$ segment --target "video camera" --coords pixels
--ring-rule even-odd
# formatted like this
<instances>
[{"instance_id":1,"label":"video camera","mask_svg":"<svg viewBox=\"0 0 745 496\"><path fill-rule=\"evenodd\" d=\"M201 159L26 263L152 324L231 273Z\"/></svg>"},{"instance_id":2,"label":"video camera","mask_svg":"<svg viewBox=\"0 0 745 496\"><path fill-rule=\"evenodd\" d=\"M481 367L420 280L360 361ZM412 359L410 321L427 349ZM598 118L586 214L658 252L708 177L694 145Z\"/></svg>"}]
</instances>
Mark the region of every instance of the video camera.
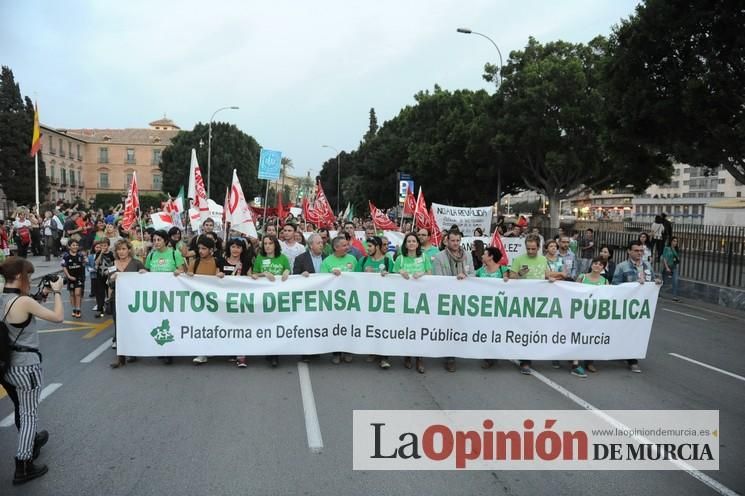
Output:
<instances>
[{"instance_id":1,"label":"video camera","mask_svg":"<svg viewBox=\"0 0 745 496\"><path fill-rule=\"evenodd\" d=\"M35 300L39 301L43 301L46 297L43 292L44 288L51 289L51 283L56 282L60 276L56 274L50 274L42 277L37 286L36 290L32 296Z\"/></svg>"}]
</instances>

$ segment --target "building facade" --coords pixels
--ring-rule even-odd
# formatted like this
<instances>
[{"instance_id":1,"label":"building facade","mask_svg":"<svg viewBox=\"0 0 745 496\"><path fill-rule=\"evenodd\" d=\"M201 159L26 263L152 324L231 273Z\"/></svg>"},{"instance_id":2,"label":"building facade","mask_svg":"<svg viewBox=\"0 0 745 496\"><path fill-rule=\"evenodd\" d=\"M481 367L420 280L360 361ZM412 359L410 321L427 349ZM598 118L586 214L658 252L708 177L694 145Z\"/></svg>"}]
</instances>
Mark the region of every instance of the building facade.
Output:
<instances>
[{"instance_id":1,"label":"building facade","mask_svg":"<svg viewBox=\"0 0 745 496\"><path fill-rule=\"evenodd\" d=\"M675 164L672 178L667 184L653 186L647 189L644 194L636 196L633 201L634 220L641 222L652 222L655 216L665 211L674 222L684 224L703 224L707 205L715 203L728 198L743 198L745 194L745 185L736 180L733 176L721 167L711 172L699 167L694 167L684 164Z\"/></svg>"},{"instance_id":2,"label":"building facade","mask_svg":"<svg viewBox=\"0 0 745 496\"><path fill-rule=\"evenodd\" d=\"M162 192L162 175L159 167L162 152L181 129L166 117L149 123L149 128L103 129L60 129L42 125L42 152L51 186L48 201L64 200L70 203L78 198L91 201L99 193L110 193L119 192L125 194L136 172L140 193Z\"/></svg>"}]
</instances>

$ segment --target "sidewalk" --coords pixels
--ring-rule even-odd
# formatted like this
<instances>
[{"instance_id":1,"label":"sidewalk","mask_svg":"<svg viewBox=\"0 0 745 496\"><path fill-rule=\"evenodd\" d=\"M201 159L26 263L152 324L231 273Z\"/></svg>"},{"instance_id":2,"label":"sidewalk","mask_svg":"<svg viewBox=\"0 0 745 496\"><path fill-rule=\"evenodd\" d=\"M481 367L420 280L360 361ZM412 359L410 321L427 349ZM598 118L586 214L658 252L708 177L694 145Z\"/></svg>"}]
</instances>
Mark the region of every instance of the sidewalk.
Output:
<instances>
[{"instance_id":1,"label":"sidewalk","mask_svg":"<svg viewBox=\"0 0 745 496\"><path fill-rule=\"evenodd\" d=\"M60 265L60 258L52 256L50 261L46 261L44 256L28 256L27 258L34 266L35 270L32 277L32 281L36 282L44 276L50 274L59 273L63 270Z\"/></svg>"}]
</instances>

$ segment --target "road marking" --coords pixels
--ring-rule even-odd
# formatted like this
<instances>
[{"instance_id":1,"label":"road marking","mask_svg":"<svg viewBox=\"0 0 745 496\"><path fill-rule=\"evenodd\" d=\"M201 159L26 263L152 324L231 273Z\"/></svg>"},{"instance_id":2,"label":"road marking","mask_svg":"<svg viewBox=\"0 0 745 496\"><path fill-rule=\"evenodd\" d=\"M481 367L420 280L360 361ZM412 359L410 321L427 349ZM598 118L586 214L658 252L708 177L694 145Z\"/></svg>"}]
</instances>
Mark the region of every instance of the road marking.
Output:
<instances>
[{"instance_id":1,"label":"road marking","mask_svg":"<svg viewBox=\"0 0 745 496\"><path fill-rule=\"evenodd\" d=\"M89 332L83 336L83 339L90 339L96 336L113 324L113 319L109 319L102 322L96 322L92 323L88 322L62 321L75 327L69 327L53 329L48 329L37 331L37 332L42 334L51 333L71 331L80 331L89 330Z\"/></svg>"},{"instance_id":2,"label":"road marking","mask_svg":"<svg viewBox=\"0 0 745 496\"><path fill-rule=\"evenodd\" d=\"M80 363L89 363L93 361L110 347L113 341L113 338L109 338L97 348L82 359L81 358Z\"/></svg>"},{"instance_id":3,"label":"road marking","mask_svg":"<svg viewBox=\"0 0 745 496\"><path fill-rule=\"evenodd\" d=\"M739 375L710 365L676 353L667 353L672 356L695 364L721 373L728 376L738 379L745 382L745 377Z\"/></svg>"},{"instance_id":4,"label":"road marking","mask_svg":"<svg viewBox=\"0 0 745 496\"><path fill-rule=\"evenodd\" d=\"M310 377L308 364L304 362L298 362L298 371L305 421L308 445L311 451L315 453L320 453L323 448L323 442Z\"/></svg>"},{"instance_id":5,"label":"road marking","mask_svg":"<svg viewBox=\"0 0 745 496\"><path fill-rule=\"evenodd\" d=\"M60 387L63 385L60 383L52 383L43 388L40 397L40 402L45 399ZM15 421L14 414L10 414L0 422L0 427L9 427L13 425Z\"/></svg>"},{"instance_id":6,"label":"road marking","mask_svg":"<svg viewBox=\"0 0 745 496\"><path fill-rule=\"evenodd\" d=\"M698 316L666 308L662 308L663 311L667 311L668 312L677 314L705 321L709 320L708 319Z\"/></svg>"},{"instance_id":7,"label":"road marking","mask_svg":"<svg viewBox=\"0 0 745 496\"><path fill-rule=\"evenodd\" d=\"M739 320L742 318L738 316L712 310L698 306L696 306L680 302L675 303L676 306L682 306L694 309L696 310L710 313L735 320Z\"/></svg>"},{"instance_id":8,"label":"road marking","mask_svg":"<svg viewBox=\"0 0 745 496\"><path fill-rule=\"evenodd\" d=\"M627 430L631 430L629 427L609 415L542 374L533 369L532 376L541 382L550 387L582 408L591 412L618 429ZM739 496L739 493L730 489L702 472L679 460L671 460L670 462L677 466L694 478L698 480L723 496ZM650 440L642 436L631 436L640 443L652 444ZM519 366L517 359L512 361Z\"/></svg>"}]
</instances>

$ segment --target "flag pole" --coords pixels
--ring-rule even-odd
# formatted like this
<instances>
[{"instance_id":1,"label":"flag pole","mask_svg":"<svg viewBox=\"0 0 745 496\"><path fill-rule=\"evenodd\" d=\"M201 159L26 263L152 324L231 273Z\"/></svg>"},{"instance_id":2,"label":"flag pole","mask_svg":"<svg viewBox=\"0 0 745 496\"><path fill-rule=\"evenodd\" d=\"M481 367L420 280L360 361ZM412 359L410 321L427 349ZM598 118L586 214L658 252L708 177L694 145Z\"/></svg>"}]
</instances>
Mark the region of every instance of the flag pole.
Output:
<instances>
[{"instance_id":1,"label":"flag pole","mask_svg":"<svg viewBox=\"0 0 745 496\"><path fill-rule=\"evenodd\" d=\"M268 195L269 185L269 181L267 178L266 182L266 186L264 202L263 224L262 225L264 232L266 232L267 218Z\"/></svg>"},{"instance_id":2,"label":"flag pole","mask_svg":"<svg viewBox=\"0 0 745 496\"><path fill-rule=\"evenodd\" d=\"M38 151L34 154L35 162L35 194L36 214L38 217L39 213L40 208L39 189L39 178Z\"/></svg>"}]
</instances>

